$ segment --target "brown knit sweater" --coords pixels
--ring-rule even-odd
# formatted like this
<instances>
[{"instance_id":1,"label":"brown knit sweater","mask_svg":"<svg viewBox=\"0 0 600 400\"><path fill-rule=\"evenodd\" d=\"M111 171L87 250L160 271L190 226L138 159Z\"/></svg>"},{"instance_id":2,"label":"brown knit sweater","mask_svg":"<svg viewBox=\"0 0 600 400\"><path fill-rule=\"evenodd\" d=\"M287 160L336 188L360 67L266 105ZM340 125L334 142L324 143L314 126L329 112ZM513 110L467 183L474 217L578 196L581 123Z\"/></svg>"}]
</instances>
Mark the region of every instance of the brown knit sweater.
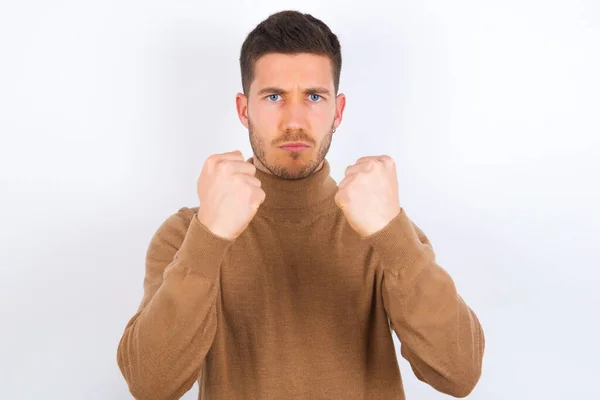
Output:
<instances>
[{"instance_id":1,"label":"brown knit sweater","mask_svg":"<svg viewBox=\"0 0 600 400\"><path fill-rule=\"evenodd\" d=\"M164 221L152 238L147 251L143 298L138 310L127 324L118 348L118 364L132 394L138 399L178 399L199 380L199 399L219 400L254 399L405 399L402 382L392 337L392 329L401 343L401 355L409 361L417 377L442 392L461 397L470 393L480 377L484 345L484 335L477 317L458 294L452 279L437 263L429 239L402 211L385 228L366 238L360 237L351 227L333 200L338 186L330 176L330 165L326 160L323 168L310 177L296 181L286 181L256 170L267 197L248 227L234 242L214 235L196 217L197 208L182 208Z\"/></svg>"}]
</instances>

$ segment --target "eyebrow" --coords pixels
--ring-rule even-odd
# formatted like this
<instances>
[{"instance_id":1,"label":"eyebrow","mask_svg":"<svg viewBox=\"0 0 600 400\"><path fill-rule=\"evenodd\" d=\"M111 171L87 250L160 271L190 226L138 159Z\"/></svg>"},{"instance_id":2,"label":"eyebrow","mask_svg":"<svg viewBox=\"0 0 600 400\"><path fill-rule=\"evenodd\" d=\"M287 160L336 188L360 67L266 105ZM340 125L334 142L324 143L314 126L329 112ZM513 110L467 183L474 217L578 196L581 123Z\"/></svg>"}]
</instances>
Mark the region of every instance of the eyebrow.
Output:
<instances>
[{"instance_id":1,"label":"eyebrow","mask_svg":"<svg viewBox=\"0 0 600 400\"><path fill-rule=\"evenodd\" d=\"M276 87L267 87L259 90L258 95L271 94L285 94L289 93L280 88ZM326 95L330 95L330 91L324 87L309 87L304 90L304 94L313 94L313 93Z\"/></svg>"}]
</instances>

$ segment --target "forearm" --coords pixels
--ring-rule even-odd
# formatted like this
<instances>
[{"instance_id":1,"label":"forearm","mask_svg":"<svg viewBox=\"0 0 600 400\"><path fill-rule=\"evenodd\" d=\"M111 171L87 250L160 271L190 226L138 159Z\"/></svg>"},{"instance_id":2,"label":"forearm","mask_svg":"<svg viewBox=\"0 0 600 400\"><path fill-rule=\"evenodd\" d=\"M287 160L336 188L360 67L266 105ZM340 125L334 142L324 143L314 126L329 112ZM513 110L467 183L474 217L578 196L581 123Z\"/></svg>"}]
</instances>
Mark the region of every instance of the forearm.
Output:
<instances>
[{"instance_id":1,"label":"forearm","mask_svg":"<svg viewBox=\"0 0 600 400\"><path fill-rule=\"evenodd\" d=\"M212 344L216 331L216 304L219 288L219 271L221 262L229 242L218 239L205 230L197 221L192 221L181 247L172 261L164 270L160 286L149 301L130 319L118 347L118 364L134 396L139 399L155 399L178 398L190 389L197 378L204 359ZM159 258L164 251L156 251L156 256L152 255L152 247L149 251L149 258Z\"/></svg>"},{"instance_id":2,"label":"forearm","mask_svg":"<svg viewBox=\"0 0 600 400\"><path fill-rule=\"evenodd\" d=\"M410 363L417 377L442 392L459 397L466 396L474 387L480 378L484 346L484 335L480 324L476 316L459 295L451 278L447 273L433 262L423 266L416 265L399 274L389 273L385 275L382 290L384 304L393 327L402 345L402 354Z\"/></svg>"},{"instance_id":3,"label":"forearm","mask_svg":"<svg viewBox=\"0 0 600 400\"><path fill-rule=\"evenodd\" d=\"M464 396L472 390L480 377L484 346L484 335L480 324L475 314L465 303L457 292L454 282L447 272L436 263L432 246L424 233L410 221L403 211L381 231L369 238L377 250L383 264L384 276L382 282L382 294L385 308L392 325L402 345L402 354L410 363L417 377L442 392L456 396Z\"/></svg>"},{"instance_id":4,"label":"forearm","mask_svg":"<svg viewBox=\"0 0 600 400\"><path fill-rule=\"evenodd\" d=\"M216 331L215 306L218 288L217 283L211 282L200 276L195 276L182 270L171 270L165 281L147 306L133 317L128 324L119 345L118 354L118 364L133 394L140 399L152 399L179 398L190 389L197 377L203 360L211 345Z\"/></svg>"}]
</instances>

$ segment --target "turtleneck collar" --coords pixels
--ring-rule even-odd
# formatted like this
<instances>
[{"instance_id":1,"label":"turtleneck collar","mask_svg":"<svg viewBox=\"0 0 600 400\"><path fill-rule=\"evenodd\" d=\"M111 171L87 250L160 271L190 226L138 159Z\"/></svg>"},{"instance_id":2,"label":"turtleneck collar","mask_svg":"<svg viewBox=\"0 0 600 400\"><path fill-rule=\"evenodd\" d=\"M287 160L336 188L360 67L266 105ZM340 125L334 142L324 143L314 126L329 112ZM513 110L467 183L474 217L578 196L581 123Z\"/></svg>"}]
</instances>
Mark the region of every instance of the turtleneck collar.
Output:
<instances>
[{"instance_id":1,"label":"turtleneck collar","mask_svg":"<svg viewBox=\"0 0 600 400\"><path fill-rule=\"evenodd\" d=\"M325 158L320 170L305 178L297 180L286 180L274 175L269 174L258 169L256 171L255 177L261 181L261 187L266 195L265 200L258 209L257 214L274 218L278 220L299 221L303 220L310 216L317 216L336 207L334 199L337 189L337 184L330 174L330 165ZM253 163L253 156L246 161Z\"/></svg>"}]
</instances>

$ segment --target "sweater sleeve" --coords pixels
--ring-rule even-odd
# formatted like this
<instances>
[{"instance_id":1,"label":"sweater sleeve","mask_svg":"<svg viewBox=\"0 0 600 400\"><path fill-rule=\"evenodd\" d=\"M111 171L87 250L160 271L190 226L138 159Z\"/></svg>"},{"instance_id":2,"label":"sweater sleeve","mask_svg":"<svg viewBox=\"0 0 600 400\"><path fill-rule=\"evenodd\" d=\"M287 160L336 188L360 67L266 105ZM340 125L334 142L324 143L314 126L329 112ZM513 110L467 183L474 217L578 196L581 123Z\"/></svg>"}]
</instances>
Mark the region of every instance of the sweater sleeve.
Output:
<instances>
[{"instance_id":1,"label":"sweater sleeve","mask_svg":"<svg viewBox=\"0 0 600 400\"><path fill-rule=\"evenodd\" d=\"M457 397L465 397L473 390L480 377L485 343L484 334L478 318L457 292L455 285L449 274L436 263L432 246L425 234L406 215L403 208L400 212L386 227L367 238L381 257L383 272L381 292L385 309L391 325L401 344L401 354L410 364L417 378L441 392Z\"/></svg>"},{"instance_id":2,"label":"sweater sleeve","mask_svg":"<svg viewBox=\"0 0 600 400\"><path fill-rule=\"evenodd\" d=\"M216 331L216 302L218 295L220 266L231 241L212 234L196 217L194 210L183 208L165 220L153 236L147 249L145 266L144 293L138 309L126 326L117 350L117 363L135 399L178 399L191 388L198 377L205 357L212 344Z\"/></svg>"}]
</instances>

